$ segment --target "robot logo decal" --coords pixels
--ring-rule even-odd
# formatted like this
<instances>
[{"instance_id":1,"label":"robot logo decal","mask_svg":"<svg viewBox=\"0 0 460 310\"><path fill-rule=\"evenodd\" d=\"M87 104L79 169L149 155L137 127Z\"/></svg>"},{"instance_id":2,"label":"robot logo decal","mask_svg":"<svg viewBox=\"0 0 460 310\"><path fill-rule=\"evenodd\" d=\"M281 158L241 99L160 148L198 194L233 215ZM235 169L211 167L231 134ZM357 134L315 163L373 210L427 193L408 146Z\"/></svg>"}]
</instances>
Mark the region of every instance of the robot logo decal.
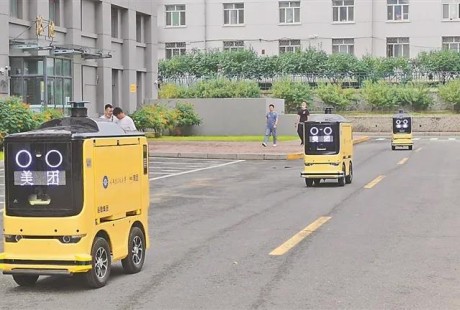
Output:
<instances>
[{"instance_id":1,"label":"robot logo decal","mask_svg":"<svg viewBox=\"0 0 460 310\"><path fill-rule=\"evenodd\" d=\"M108 189L107 188L109 184L109 181L107 176L104 176L103 178L103 182L102 182L104 189Z\"/></svg>"}]
</instances>

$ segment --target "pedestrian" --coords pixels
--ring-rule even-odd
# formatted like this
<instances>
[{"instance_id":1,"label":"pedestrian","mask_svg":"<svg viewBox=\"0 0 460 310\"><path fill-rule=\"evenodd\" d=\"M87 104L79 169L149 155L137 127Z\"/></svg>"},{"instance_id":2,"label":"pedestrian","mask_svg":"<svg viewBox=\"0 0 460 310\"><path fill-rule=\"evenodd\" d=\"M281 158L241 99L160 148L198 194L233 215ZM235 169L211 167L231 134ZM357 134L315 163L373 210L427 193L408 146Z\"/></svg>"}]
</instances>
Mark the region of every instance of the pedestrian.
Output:
<instances>
[{"instance_id":1,"label":"pedestrian","mask_svg":"<svg viewBox=\"0 0 460 310\"><path fill-rule=\"evenodd\" d=\"M112 104L108 103L104 105L104 114L99 118L104 119L105 119L109 121L116 121L114 116L113 115L113 108Z\"/></svg>"},{"instance_id":2,"label":"pedestrian","mask_svg":"<svg viewBox=\"0 0 460 310\"><path fill-rule=\"evenodd\" d=\"M276 147L277 138L277 134L276 130L278 122L279 116L278 118L278 113L274 111L274 105L270 103L269 107L269 111L266 115L266 128L265 133L264 140L262 144L265 148L266 147L269 140L270 135L274 136L273 137L273 146Z\"/></svg>"},{"instance_id":3,"label":"pedestrian","mask_svg":"<svg viewBox=\"0 0 460 310\"><path fill-rule=\"evenodd\" d=\"M297 114L297 121L295 124L296 129L297 127L297 132L299 137L301 141L301 145L304 145L304 122L308 121L308 117L310 114L308 108L307 110L307 105L306 101L303 101L299 110Z\"/></svg>"},{"instance_id":4,"label":"pedestrian","mask_svg":"<svg viewBox=\"0 0 460 310\"><path fill-rule=\"evenodd\" d=\"M132 118L125 114L121 108L117 107L113 109L113 115L118 119L117 123L120 127L126 131L135 131L137 130L133 121Z\"/></svg>"}]
</instances>

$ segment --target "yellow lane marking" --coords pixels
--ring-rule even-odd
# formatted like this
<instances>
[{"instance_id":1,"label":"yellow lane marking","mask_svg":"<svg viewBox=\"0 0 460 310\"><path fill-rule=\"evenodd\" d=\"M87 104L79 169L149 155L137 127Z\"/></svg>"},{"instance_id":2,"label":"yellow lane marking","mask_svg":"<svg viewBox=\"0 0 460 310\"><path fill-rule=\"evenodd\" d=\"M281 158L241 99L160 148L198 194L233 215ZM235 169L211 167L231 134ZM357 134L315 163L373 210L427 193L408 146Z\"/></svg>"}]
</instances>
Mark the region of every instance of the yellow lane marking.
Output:
<instances>
[{"instance_id":1,"label":"yellow lane marking","mask_svg":"<svg viewBox=\"0 0 460 310\"><path fill-rule=\"evenodd\" d=\"M372 181L368 183L368 184L364 186L364 188L369 189L373 187L382 180L383 180L385 176L382 175L377 177Z\"/></svg>"},{"instance_id":2,"label":"yellow lane marking","mask_svg":"<svg viewBox=\"0 0 460 310\"><path fill-rule=\"evenodd\" d=\"M414 151L417 152L421 151L422 147L418 148Z\"/></svg>"},{"instance_id":3,"label":"yellow lane marking","mask_svg":"<svg viewBox=\"0 0 460 310\"><path fill-rule=\"evenodd\" d=\"M396 164L401 165L402 165L407 162L408 158L404 158L402 159Z\"/></svg>"},{"instance_id":4,"label":"yellow lane marking","mask_svg":"<svg viewBox=\"0 0 460 310\"><path fill-rule=\"evenodd\" d=\"M268 254L276 257L277 256L283 255L286 253L300 242L309 235L315 231L326 222L332 218L330 217L320 217L315 221L310 224L281 245Z\"/></svg>"}]
</instances>

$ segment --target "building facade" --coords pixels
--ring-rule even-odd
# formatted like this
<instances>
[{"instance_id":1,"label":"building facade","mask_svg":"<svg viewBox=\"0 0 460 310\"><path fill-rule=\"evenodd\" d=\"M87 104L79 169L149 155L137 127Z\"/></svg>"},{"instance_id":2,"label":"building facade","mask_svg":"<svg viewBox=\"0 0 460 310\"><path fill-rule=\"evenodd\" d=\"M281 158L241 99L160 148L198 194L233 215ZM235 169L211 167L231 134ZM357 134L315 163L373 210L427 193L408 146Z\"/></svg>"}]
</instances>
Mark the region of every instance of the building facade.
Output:
<instances>
[{"instance_id":1,"label":"building facade","mask_svg":"<svg viewBox=\"0 0 460 310\"><path fill-rule=\"evenodd\" d=\"M160 0L158 11L159 41L159 58L167 58L188 52L194 49L203 50L217 49L222 50L232 50L240 48L251 48L260 55L273 55L313 47L331 53L337 52L354 54L359 57L366 55L385 57L401 56L408 57L415 57L422 51L438 50L444 47L460 51L460 0L295 0L291 1L283 0Z\"/></svg>"},{"instance_id":2,"label":"building facade","mask_svg":"<svg viewBox=\"0 0 460 310\"><path fill-rule=\"evenodd\" d=\"M6 0L0 2L0 27L5 30L0 37L0 95L12 95L19 96L34 109L49 107L65 107L68 101L89 101L88 112L90 116L100 115L106 102L121 107L129 113L134 111L144 100L157 97L156 81L157 77L157 1L99 0Z\"/></svg>"}]
</instances>

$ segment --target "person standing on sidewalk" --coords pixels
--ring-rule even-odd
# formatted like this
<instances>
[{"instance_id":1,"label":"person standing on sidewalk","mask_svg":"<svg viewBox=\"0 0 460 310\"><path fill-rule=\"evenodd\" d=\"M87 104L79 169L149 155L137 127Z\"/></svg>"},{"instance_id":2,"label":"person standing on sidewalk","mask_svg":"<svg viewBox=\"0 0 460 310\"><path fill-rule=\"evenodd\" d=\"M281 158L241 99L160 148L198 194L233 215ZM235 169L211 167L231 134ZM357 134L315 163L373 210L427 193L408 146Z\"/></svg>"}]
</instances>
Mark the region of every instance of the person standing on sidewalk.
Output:
<instances>
[{"instance_id":1,"label":"person standing on sidewalk","mask_svg":"<svg viewBox=\"0 0 460 310\"><path fill-rule=\"evenodd\" d=\"M305 123L308 119L308 117L310 114L307 108L307 104L304 100L301 105L301 107L298 112L297 122L295 124L296 129L297 127L297 132L299 137L301 141L301 145L304 145L303 136L304 121Z\"/></svg>"},{"instance_id":2,"label":"person standing on sidewalk","mask_svg":"<svg viewBox=\"0 0 460 310\"><path fill-rule=\"evenodd\" d=\"M279 116L278 118L278 113L274 111L274 105L270 103L269 107L269 111L266 115L266 128L265 133L264 140L262 144L265 148L266 147L269 140L270 135L274 136L273 137L273 146L276 147L277 138L277 134L276 130L278 122Z\"/></svg>"}]
</instances>

